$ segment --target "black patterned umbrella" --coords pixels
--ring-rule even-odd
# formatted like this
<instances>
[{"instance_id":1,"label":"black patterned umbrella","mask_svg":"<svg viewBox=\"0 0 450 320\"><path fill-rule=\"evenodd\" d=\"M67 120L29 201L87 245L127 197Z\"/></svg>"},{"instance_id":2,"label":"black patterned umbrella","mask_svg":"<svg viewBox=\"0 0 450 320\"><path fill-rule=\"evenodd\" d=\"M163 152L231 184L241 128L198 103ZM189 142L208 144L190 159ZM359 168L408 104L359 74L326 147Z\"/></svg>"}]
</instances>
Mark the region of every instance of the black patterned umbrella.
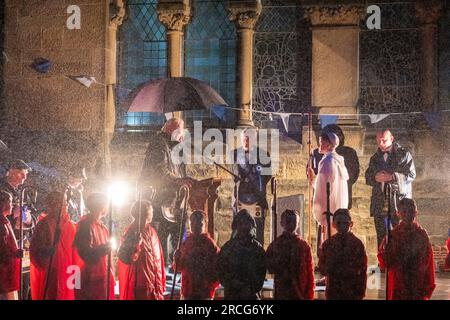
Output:
<instances>
[{"instance_id":1,"label":"black patterned umbrella","mask_svg":"<svg viewBox=\"0 0 450 320\"><path fill-rule=\"evenodd\" d=\"M129 112L145 112L164 113L180 111L198 110L202 110L210 108L214 106L227 106L227 104L221 96L207 83L193 78L185 77L174 77L172 78L163 78L147 82L141 85L132 92L129 99L130 103Z\"/></svg>"}]
</instances>

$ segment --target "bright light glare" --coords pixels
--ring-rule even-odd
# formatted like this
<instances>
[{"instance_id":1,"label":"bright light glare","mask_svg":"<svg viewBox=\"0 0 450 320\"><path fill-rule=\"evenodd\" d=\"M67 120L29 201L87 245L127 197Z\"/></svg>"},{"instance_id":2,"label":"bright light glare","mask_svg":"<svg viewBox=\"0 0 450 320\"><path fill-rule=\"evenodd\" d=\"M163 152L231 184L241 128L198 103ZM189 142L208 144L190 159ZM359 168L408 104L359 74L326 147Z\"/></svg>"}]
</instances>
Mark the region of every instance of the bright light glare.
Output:
<instances>
[{"instance_id":1,"label":"bright light glare","mask_svg":"<svg viewBox=\"0 0 450 320\"><path fill-rule=\"evenodd\" d=\"M117 246L117 241L113 236L110 240L111 247L113 251L117 250L118 244Z\"/></svg>"},{"instance_id":2,"label":"bright light glare","mask_svg":"<svg viewBox=\"0 0 450 320\"><path fill-rule=\"evenodd\" d=\"M109 186L108 190L108 194L110 198L111 198L114 205L120 206L124 204L128 196L130 189L126 182L114 182Z\"/></svg>"}]
</instances>

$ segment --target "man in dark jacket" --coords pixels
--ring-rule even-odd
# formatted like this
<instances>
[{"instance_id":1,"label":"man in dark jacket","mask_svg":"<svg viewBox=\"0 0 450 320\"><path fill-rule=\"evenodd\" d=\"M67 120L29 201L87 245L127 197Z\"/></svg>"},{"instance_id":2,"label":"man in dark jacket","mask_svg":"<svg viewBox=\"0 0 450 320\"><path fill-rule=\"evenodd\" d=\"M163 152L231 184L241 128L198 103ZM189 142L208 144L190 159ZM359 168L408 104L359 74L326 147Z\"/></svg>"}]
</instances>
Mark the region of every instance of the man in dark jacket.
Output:
<instances>
[{"instance_id":1,"label":"man in dark jacket","mask_svg":"<svg viewBox=\"0 0 450 320\"><path fill-rule=\"evenodd\" d=\"M19 221L20 215L20 206L19 208L21 193L21 189L27 178L28 174L32 169L23 161L19 159L10 162L6 177L3 178L0 182L0 190L3 190L11 194L13 203L12 214L9 218L11 223L13 226L15 234L18 239L19 236L19 231L20 225ZM36 217L32 215L30 210L25 210L23 221L23 229L27 231L35 227L36 222Z\"/></svg>"},{"instance_id":2,"label":"man in dark jacket","mask_svg":"<svg viewBox=\"0 0 450 320\"><path fill-rule=\"evenodd\" d=\"M81 218L85 213L85 206L83 192L84 188L82 183L87 179L86 172L84 167L74 167L69 171L66 183L67 183L66 190L70 190L70 195L68 205L68 212L71 220L75 223L79 222Z\"/></svg>"},{"instance_id":3,"label":"man in dark jacket","mask_svg":"<svg viewBox=\"0 0 450 320\"><path fill-rule=\"evenodd\" d=\"M234 150L234 157L235 163L233 166L233 172L240 179L235 182L233 212L236 214L236 198L239 198L239 209L254 205L260 206L261 210L255 210L255 212L249 212L255 220L256 226L256 239L264 246L264 233L265 219L268 209L268 203L266 197L266 188L267 184L271 178L271 167L270 154L257 146L257 129L253 128L247 128L242 131L241 137L242 143L242 147Z\"/></svg>"},{"instance_id":4,"label":"man in dark jacket","mask_svg":"<svg viewBox=\"0 0 450 320\"><path fill-rule=\"evenodd\" d=\"M392 219L391 220L393 226L398 225L398 219L395 214L396 208L396 201L405 198L412 199L412 182L416 176L415 167L411 153L394 141L394 137L389 129L382 129L377 132L376 136L378 148L374 155L371 157L368 168L365 173L366 184L372 186L370 213L374 220L377 236L378 248L386 234L386 221L387 209L390 209ZM387 208L385 200L386 188L388 184L391 186L390 201L391 207Z\"/></svg>"},{"instance_id":5,"label":"man in dark jacket","mask_svg":"<svg viewBox=\"0 0 450 320\"><path fill-rule=\"evenodd\" d=\"M164 256L164 260L168 265L172 265L172 253L175 248L178 237L178 221L174 210L177 197L177 193L182 185L190 186L190 179L186 177L185 164L175 164L171 155L172 149L183 140L184 126L184 121L178 118L172 118L166 122L161 131L150 139L140 177L140 183L142 187L147 187L152 186L156 191L156 195L153 201L154 213L154 224L162 244Z\"/></svg>"}]
</instances>

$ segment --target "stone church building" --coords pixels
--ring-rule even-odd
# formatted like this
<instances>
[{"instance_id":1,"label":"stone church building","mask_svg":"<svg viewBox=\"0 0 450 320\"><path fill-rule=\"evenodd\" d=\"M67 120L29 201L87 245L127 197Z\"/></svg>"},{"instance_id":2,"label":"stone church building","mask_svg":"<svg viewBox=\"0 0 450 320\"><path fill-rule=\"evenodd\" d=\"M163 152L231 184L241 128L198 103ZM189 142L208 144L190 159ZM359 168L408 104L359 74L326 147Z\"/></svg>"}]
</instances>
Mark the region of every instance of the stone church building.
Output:
<instances>
[{"instance_id":1,"label":"stone church building","mask_svg":"<svg viewBox=\"0 0 450 320\"><path fill-rule=\"evenodd\" d=\"M89 178L85 188L95 191L105 179L120 178L134 183L140 171L148 139L164 123L164 115L127 112L127 100L131 91L144 82L157 78L187 76L206 81L219 92L232 109L226 111L226 121L220 121L211 111L191 111L182 114L190 128L194 121L202 121L203 127L224 129L254 125L261 128L271 128L283 125L278 116L260 112L291 113L312 113L312 147L317 145L317 135L325 118L319 115L338 114L337 123L343 128L347 145L356 149L362 171L353 191L353 231L366 245L370 264L376 264L376 237L373 220L369 215L370 187L365 184L364 174L371 156L376 150L375 129L381 126L391 128L397 140L413 154L418 176L413 184L413 196L417 200L420 213L418 220L427 230L434 245L438 264L450 225L450 142L449 138L450 82L450 5L444 0L383 0L351 1L249 0L243 1L199 0L5 0L0 3L1 36L0 41L1 115L0 138L23 159L60 170L79 162L87 166ZM290 117L289 134L282 133L280 144L280 165L277 173L279 197L298 195L304 200L299 209L302 213L303 237L308 238L308 186L305 167L308 159L308 119L299 115ZM221 245L229 239L232 214L231 203L233 181L226 173L209 165L193 165L188 168L191 176L200 179L217 176L221 178L214 218L215 237ZM39 73L32 66L38 58L50 61L49 72ZM373 4L379 8L380 28L371 28ZM74 80L74 76L94 76L96 81L87 87ZM69 28L71 21L79 13L80 28ZM368 115L388 115L375 124ZM270 237L270 218L266 222L267 244ZM312 232L313 244L315 237L315 223Z\"/></svg>"}]
</instances>

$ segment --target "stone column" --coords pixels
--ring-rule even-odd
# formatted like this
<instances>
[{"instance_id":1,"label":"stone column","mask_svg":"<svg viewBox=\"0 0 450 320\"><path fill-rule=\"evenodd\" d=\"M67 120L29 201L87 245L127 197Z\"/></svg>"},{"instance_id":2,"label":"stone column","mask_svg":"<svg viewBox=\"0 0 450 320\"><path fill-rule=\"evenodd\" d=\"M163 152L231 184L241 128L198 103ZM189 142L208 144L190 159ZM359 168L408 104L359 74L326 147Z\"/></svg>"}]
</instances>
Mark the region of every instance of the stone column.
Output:
<instances>
[{"instance_id":1,"label":"stone column","mask_svg":"<svg viewBox=\"0 0 450 320\"><path fill-rule=\"evenodd\" d=\"M160 22L166 27L168 46L168 54L169 76L174 77L180 77L184 76L184 49L183 45L184 29L185 25L190 22L191 14L191 8L188 0L170 1L160 0L157 7Z\"/></svg>"},{"instance_id":2,"label":"stone column","mask_svg":"<svg viewBox=\"0 0 450 320\"><path fill-rule=\"evenodd\" d=\"M115 94L114 88L116 84L117 62L117 30L122 25L125 14L125 5L124 0L115 0L112 7L110 5L110 10L114 10L110 14L106 32L105 69L106 93L106 100L104 116L104 137L103 141L104 155L103 163L104 165L105 175L109 176L111 172L111 161L109 145L113 135L115 128L116 115Z\"/></svg>"},{"instance_id":3,"label":"stone column","mask_svg":"<svg viewBox=\"0 0 450 320\"><path fill-rule=\"evenodd\" d=\"M238 126L253 126L252 115L252 96L253 74L253 43L254 27L262 11L262 6L260 0L254 1L229 1L228 6L229 16L230 20L235 22L237 30L238 40L238 46L237 69L238 75L237 88L238 98L237 103L240 109L238 117Z\"/></svg>"},{"instance_id":4,"label":"stone column","mask_svg":"<svg viewBox=\"0 0 450 320\"><path fill-rule=\"evenodd\" d=\"M313 6L305 9L305 17L310 20L312 28L312 106L320 108L320 114L356 114L359 91L359 20L364 17L364 7L360 5L338 5L336 6ZM339 124L357 124L357 116L340 116L338 120Z\"/></svg>"},{"instance_id":5,"label":"stone column","mask_svg":"<svg viewBox=\"0 0 450 320\"><path fill-rule=\"evenodd\" d=\"M437 36L438 27L437 22L443 11L443 2L439 0L421 0L415 2L416 15L421 26L422 63L422 76L421 89L422 111L432 111L438 109L438 59Z\"/></svg>"},{"instance_id":6,"label":"stone column","mask_svg":"<svg viewBox=\"0 0 450 320\"><path fill-rule=\"evenodd\" d=\"M184 77L184 28L189 22L191 18L191 9L189 0L160 0L157 6L157 8L159 19L166 29L168 46L168 57L169 77ZM176 112L173 114L177 117L182 117L182 112Z\"/></svg>"}]
</instances>

